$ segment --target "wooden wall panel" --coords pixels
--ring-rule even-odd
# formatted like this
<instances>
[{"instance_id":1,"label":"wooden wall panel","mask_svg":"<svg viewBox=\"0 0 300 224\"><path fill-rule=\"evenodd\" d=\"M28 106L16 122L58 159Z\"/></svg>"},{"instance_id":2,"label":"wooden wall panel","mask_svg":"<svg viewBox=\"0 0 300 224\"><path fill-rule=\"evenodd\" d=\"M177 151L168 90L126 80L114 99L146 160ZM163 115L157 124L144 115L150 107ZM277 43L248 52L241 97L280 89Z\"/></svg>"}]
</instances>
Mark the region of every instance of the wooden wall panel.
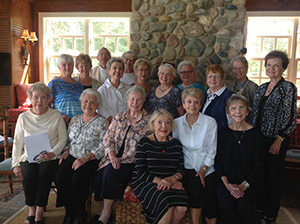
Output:
<instances>
[{"instance_id":1,"label":"wooden wall panel","mask_svg":"<svg viewBox=\"0 0 300 224\"><path fill-rule=\"evenodd\" d=\"M247 0L246 5L247 12L248 11L300 11L300 0Z\"/></svg>"}]
</instances>

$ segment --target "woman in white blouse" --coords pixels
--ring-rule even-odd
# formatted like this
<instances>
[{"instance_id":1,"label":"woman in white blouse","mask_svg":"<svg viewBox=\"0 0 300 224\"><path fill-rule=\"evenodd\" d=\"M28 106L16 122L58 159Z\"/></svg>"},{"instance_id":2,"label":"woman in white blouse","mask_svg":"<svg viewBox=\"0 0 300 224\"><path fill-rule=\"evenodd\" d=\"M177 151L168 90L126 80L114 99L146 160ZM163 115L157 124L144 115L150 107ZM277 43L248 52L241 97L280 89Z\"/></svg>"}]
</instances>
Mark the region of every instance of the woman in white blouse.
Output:
<instances>
[{"instance_id":1,"label":"woman in white blouse","mask_svg":"<svg viewBox=\"0 0 300 224\"><path fill-rule=\"evenodd\" d=\"M104 147L102 143L104 135L108 126L108 121L96 112L100 102L100 95L95 89L88 89L84 90L80 97L81 107L83 114L74 116L69 123L68 132L68 143L65 148L64 152L59 161L60 166L56 174L55 181L58 192L56 207L65 206L66 213L63 224L71 224L75 219L75 223L80 224L85 224L86 220L85 203L88 197L88 192L91 178L92 178L98 167L99 160L104 156Z\"/></svg>"},{"instance_id":2,"label":"woman in white blouse","mask_svg":"<svg viewBox=\"0 0 300 224\"><path fill-rule=\"evenodd\" d=\"M186 111L186 114L176 119L175 118L176 127L173 133L173 137L178 139L182 143L184 156L184 164L186 171L186 183L185 187L188 193L190 200L190 212L193 224L200 224L200 216L203 208L204 215L208 224L216 223L217 217L217 202L215 182L216 182L216 176L214 168L214 159L216 154L217 138L217 124L214 118L199 112L204 100L203 92L199 89L192 87L184 90L182 97L183 106Z\"/></svg>"}]
</instances>

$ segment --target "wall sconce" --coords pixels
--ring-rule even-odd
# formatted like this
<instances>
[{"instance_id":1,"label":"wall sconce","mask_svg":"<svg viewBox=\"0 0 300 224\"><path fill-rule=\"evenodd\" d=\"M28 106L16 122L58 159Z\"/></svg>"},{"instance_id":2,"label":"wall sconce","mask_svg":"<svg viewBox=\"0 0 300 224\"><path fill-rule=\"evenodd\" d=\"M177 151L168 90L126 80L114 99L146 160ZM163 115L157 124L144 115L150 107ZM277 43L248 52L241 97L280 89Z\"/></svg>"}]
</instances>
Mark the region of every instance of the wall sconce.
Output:
<instances>
[{"instance_id":1,"label":"wall sconce","mask_svg":"<svg viewBox=\"0 0 300 224\"><path fill-rule=\"evenodd\" d=\"M37 39L36 34L35 32L30 32L30 36L28 30L29 29L24 29L22 33L22 36L19 38L23 39L24 46L21 47L22 52L21 52L24 57L25 64L23 65L27 65L28 55L27 44L30 40L31 42L31 46L32 46L31 50L32 52L34 45L35 47L35 41L38 41L38 37Z\"/></svg>"}]
</instances>

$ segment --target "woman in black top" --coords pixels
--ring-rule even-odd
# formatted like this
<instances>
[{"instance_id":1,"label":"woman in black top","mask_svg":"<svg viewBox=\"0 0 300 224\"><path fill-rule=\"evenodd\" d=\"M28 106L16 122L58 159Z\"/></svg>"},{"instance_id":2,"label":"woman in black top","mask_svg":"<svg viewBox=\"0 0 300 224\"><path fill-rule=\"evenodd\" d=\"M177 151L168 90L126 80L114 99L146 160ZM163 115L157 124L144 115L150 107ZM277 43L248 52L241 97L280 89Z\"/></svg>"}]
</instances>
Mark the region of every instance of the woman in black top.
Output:
<instances>
[{"instance_id":1,"label":"woman in black top","mask_svg":"<svg viewBox=\"0 0 300 224\"><path fill-rule=\"evenodd\" d=\"M216 170L219 177L217 187L217 193L220 206L221 216L222 223L229 224L260 224L260 220L258 214L255 209L257 194L258 189L257 188L263 168L263 153L261 149L262 137L261 132L248 123L245 120L250 110L249 102L244 96L233 95L227 100L226 107L226 113L231 117L232 122L229 126L224 128L219 131L216 161Z\"/></svg>"},{"instance_id":2,"label":"woman in black top","mask_svg":"<svg viewBox=\"0 0 300 224\"><path fill-rule=\"evenodd\" d=\"M297 110L296 106L297 98L297 90L293 83L284 80L282 76L288 65L289 60L286 54L280 51L271 51L265 58L266 74L270 77L270 82L262 84L258 89L254 97L252 110L250 118L251 123L259 129L261 130L264 136L265 148L265 163L264 183L261 190L261 198L262 200L258 208L268 224L276 220L280 206L280 200L282 188L283 168L285 155L289 145L289 137L291 133L296 127L296 120Z\"/></svg>"}]
</instances>

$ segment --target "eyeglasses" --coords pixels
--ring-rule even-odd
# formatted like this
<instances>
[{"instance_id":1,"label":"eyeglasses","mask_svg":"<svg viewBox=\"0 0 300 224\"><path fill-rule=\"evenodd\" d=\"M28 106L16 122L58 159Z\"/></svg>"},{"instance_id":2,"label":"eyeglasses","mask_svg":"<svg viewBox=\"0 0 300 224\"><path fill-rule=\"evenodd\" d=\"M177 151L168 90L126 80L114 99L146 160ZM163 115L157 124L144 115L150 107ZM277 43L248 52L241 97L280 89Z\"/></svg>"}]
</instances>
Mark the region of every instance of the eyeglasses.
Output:
<instances>
[{"instance_id":1,"label":"eyeglasses","mask_svg":"<svg viewBox=\"0 0 300 224\"><path fill-rule=\"evenodd\" d=\"M182 75L191 74L195 71L192 70L190 71L184 71L178 72Z\"/></svg>"},{"instance_id":2,"label":"eyeglasses","mask_svg":"<svg viewBox=\"0 0 300 224\"><path fill-rule=\"evenodd\" d=\"M234 105L233 105L229 107L229 110L232 111L236 111L238 108L240 111L244 111L248 108L247 107L242 105L238 107Z\"/></svg>"},{"instance_id":3,"label":"eyeglasses","mask_svg":"<svg viewBox=\"0 0 300 224\"><path fill-rule=\"evenodd\" d=\"M215 80L221 79L221 76L217 75L209 75L208 74L207 79L217 79Z\"/></svg>"}]
</instances>

